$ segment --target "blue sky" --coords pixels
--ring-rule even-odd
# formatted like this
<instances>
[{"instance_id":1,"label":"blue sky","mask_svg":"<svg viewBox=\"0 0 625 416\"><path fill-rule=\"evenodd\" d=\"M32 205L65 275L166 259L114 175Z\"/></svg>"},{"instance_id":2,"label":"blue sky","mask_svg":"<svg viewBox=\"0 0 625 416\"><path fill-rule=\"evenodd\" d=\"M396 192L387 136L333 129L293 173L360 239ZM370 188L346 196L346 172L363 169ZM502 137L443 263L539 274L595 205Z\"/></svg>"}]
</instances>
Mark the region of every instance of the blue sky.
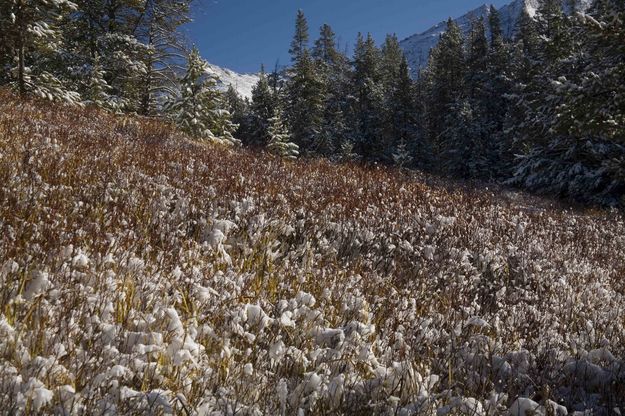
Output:
<instances>
[{"instance_id":1,"label":"blue sky","mask_svg":"<svg viewBox=\"0 0 625 416\"><path fill-rule=\"evenodd\" d=\"M295 16L298 9L303 9L308 19L312 41L317 37L318 29L323 23L331 24L343 47L352 46L358 32L371 32L378 41L382 41L387 33L396 33L400 39L425 30L450 16L457 17L485 3L481 0L199 0L193 10L194 22L188 26L188 35L191 41L199 47L203 57L212 63L241 72L257 72L262 62L271 70L276 63L285 64L289 62L288 50L293 31ZM494 5L499 7L512 0L493 0Z\"/></svg>"}]
</instances>

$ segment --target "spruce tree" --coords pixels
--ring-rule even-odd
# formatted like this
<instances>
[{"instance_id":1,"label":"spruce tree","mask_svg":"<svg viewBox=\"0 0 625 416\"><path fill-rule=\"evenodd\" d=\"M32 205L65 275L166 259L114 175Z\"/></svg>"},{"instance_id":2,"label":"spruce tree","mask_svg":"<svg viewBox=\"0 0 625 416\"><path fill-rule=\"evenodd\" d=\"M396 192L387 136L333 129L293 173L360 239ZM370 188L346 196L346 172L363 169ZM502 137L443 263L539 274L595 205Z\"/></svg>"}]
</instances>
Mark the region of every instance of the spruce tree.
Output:
<instances>
[{"instance_id":1,"label":"spruce tree","mask_svg":"<svg viewBox=\"0 0 625 416\"><path fill-rule=\"evenodd\" d=\"M489 111L491 102L500 98L497 94L504 94L504 91L498 91L490 87L493 81L489 66L490 62L489 47L483 19L473 20L468 39L467 54L466 99L459 103L457 114L460 128L465 132L457 139L461 141L458 146L464 149L464 153L459 153L461 158L456 164L464 164L461 175L469 175L473 177L486 177L491 176L492 165L496 160L495 148L496 122Z\"/></svg>"},{"instance_id":2,"label":"spruce tree","mask_svg":"<svg viewBox=\"0 0 625 416\"><path fill-rule=\"evenodd\" d=\"M259 80L252 90L252 99L250 107L249 133L244 139L244 143L253 146L266 146L269 140L268 129L269 127L268 120L274 116L277 106L277 98L271 88L263 67L260 73Z\"/></svg>"},{"instance_id":3,"label":"spruce tree","mask_svg":"<svg viewBox=\"0 0 625 416\"><path fill-rule=\"evenodd\" d=\"M184 0L151 0L145 2L141 10L141 16L137 22L134 36L141 42L146 45L145 52L140 58L145 67L145 73L141 75L138 81L140 85L138 113L145 115L152 115L157 113L160 109L163 99L170 95L175 88L179 57L184 52L186 45L186 40L183 33L179 28L190 21L190 1Z\"/></svg>"},{"instance_id":4,"label":"spruce tree","mask_svg":"<svg viewBox=\"0 0 625 416\"><path fill-rule=\"evenodd\" d=\"M95 105L99 107L115 111L119 110L117 103L110 94L111 88L108 84L105 78L106 73L97 54L93 63L90 67L87 75L87 79L82 98L85 103Z\"/></svg>"},{"instance_id":5,"label":"spruce tree","mask_svg":"<svg viewBox=\"0 0 625 416\"><path fill-rule=\"evenodd\" d=\"M327 154L332 150L325 147L329 144L320 136L323 120L325 97L325 86L316 65L309 52L305 50L299 60L295 62L290 80L287 85L289 127L294 141L302 150L320 154Z\"/></svg>"},{"instance_id":6,"label":"spruce tree","mask_svg":"<svg viewBox=\"0 0 625 416\"><path fill-rule=\"evenodd\" d=\"M289 52L291 55L292 61L295 62L299 61L302 57L303 53L308 49L309 35L308 23L303 11L300 9L297 14L295 28L295 33L291 45Z\"/></svg>"},{"instance_id":7,"label":"spruce tree","mask_svg":"<svg viewBox=\"0 0 625 416\"><path fill-rule=\"evenodd\" d=\"M320 29L319 37L315 42L312 52L313 58L319 62L324 64L329 67L338 65L343 58L337 49L336 40L336 36L330 25L324 24Z\"/></svg>"},{"instance_id":8,"label":"spruce tree","mask_svg":"<svg viewBox=\"0 0 625 416\"><path fill-rule=\"evenodd\" d=\"M348 58L337 49L335 34L329 25L323 25L320 30L320 34L312 51L312 55L323 85L325 86L323 118L317 141L319 144L318 148L323 155L331 157L347 137L348 129L346 123L346 117L348 105L347 98L349 93L350 71Z\"/></svg>"},{"instance_id":9,"label":"spruce tree","mask_svg":"<svg viewBox=\"0 0 625 416\"><path fill-rule=\"evenodd\" d=\"M8 66L9 81L21 94L32 93L47 98L75 102L79 101L79 96L67 83L65 77L66 73L62 60L63 31L60 24L63 18L71 13L77 6L69 0L18 0L8 1L4 0L0 5L0 22L2 26L0 38L3 44L2 48L8 55L4 60L4 65Z\"/></svg>"},{"instance_id":10,"label":"spruce tree","mask_svg":"<svg viewBox=\"0 0 625 416\"><path fill-rule=\"evenodd\" d=\"M416 138L417 130L417 125L415 95L414 85L410 77L408 64L406 58L402 55L397 78L390 87L386 106L388 115L387 122L388 146L386 154L391 153L391 162L398 163L397 153L410 156L410 161L407 157L401 156L401 166L405 167L412 161Z\"/></svg>"},{"instance_id":11,"label":"spruce tree","mask_svg":"<svg viewBox=\"0 0 625 416\"><path fill-rule=\"evenodd\" d=\"M140 95L139 81L146 72L145 64L140 59L148 52L148 48L135 37L132 29L137 24L136 17L142 15L138 3L131 0L105 1L74 0L77 7L75 12L64 21L64 30L66 38L67 48L71 53L73 60L70 64L76 73L80 68L93 66L97 57L105 73L105 81L110 87L110 97L125 111L137 111L139 107Z\"/></svg>"},{"instance_id":12,"label":"spruce tree","mask_svg":"<svg viewBox=\"0 0 625 416\"><path fill-rule=\"evenodd\" d=\"M180 94L176 101L168 108L177 126L182 130L196 139L220 142L234 143L232 132L235 128L230 119L230 115L224 106L217 88L217 81L215 77L207 73L208 65L200 56L199 51L194 47L188 56L186 72L180 83Z\"/></svg>"},{"instance_id":13,"label":"spruce tree","mask_svg":"<svg viewBox=\"0 0 625 416\"><path fill-rule=\"evenodd\" d=\"M447 31L441 35L440 41L431 52L429 64L424 76L425 96L425 104L428 115L426 120L427 124L427 139L429 143L429 148L434 152L433 159L440 160L445 150L443 146L453 146L449 140L444 140L443 133L448 130L447 115L462 100L465 84L465 73L464 38L460 29L454 21L449 19L447 25Z\"/></svg>"},{"instance_id":14,"label":"spruce tree","mask_svg":"<svg viewBox=\"0 0 625 416\"><path fill-rule=\"evenodd\" d=\"M175 93L177 76L182 69L181 56L185 55L186 41L180 26L189 21L189 8L190 0L151 0L147 1L125 0L106 1L74 0L77 6L76 10L64 21L64 32L66 40L67 56L72 58L66 65L75 73L80 73L80 68L93 65L94 60L97 55L105 71L105 80L111 88L111 95L125 111L149 115L160 113L164 99Z\"/></svg>"},{"instance_id":15,"label":"spruce tree","mask_svg":"<svg viewBox=\"0 0 625 416\"><path fill-rule=\"evenodd\" d=\"M321 134L323 121L325 97L325 86L322 72L320 71L307 46L308 42L308 28L304 14L300 9L297 16L294 35L290 51L294 63L289 72L289 79L286 87L288 124L294 141L302 150L319 154L326 154L330 152L329 144Z\"/></svg>"},{"instance_id":16,"label":"spruce tree","mask_svg":"<svg viewBox=\"0 0 625 416\"><path fill-rule=\"evenodd\" d=\"M625 136L623 127L625 119L625 91L622 80L625 75L625 55L623 22L625 17L625 8L621 2L608 0L596 2L592 11L594 16L582 15L574 19L582 29L581 33L569 32L574 38L585 39L581 44L573 43L573 49L552 63L548 73L549 81L541 84L542 94L530 102L536 110L527 114L519 134L519 140L525 142L528 150L518 159L513 182L534 190L573 197L578 199L612 205L625 204L622 196L625 192ZM540 139L536 138L537 131L541 133Z\"/></svg>"},{"instance_id":17,"label":"spruce tree","mask_svg":"<svg viewBox=\"0 0 625 416\"><path fill-rule=\"evenodd\" d=\"M353 141L357 152L367 160L380 160L384 152L383 143L380 139L382 134L384 115L383 111L384 99L384 91L382 82L381 61L381 54L370 34L365 38L359 33L354 53L352 84L353 98L350 113L351 118L350 122L353 127Z\"/></svg>"},{"instance_id":18,"label":"spruce tree","mask_svg":"<svg viewBox=\"0 0 625 416\"><path fill-rule=\"evenodd\" d=\"M276 109L275 115L268 120L268 134L269 140L266 148L272 153L287 159L296 159L299 155L299 147L290 141L290 134L283 120L282 112L278 109Z\"/></svg>"},{"instance_id":19,"label":"spruce tree","mask_svg":"<svg viewBox=\"0 0 625 416\"><path fill-rule=\"evenodd\" d=\"M225 108L231 113L232 123L238 127L233 134L234 137L241 142L247 142L250 132L250 122L251 120L250 105L248 100L242 98L234 88L233 86L229 86L224 95Z\"/></svg>"},{"instance_id":20,"label":"spruce tree","mask_svg":"<svg viewBox=\"0 0 625 416\"><path fill-rule=\"evenodd\" d=\"M384 43L381 48L381 59L380 68L382 81L387 89L392 89L392 86L397 83L397 81L400 75L400 69L404 55L396 35L387 35Z\"/></svg>"},{"instance_id":21,"label":"spruce tree","mask_svg":"<svg viewBox=\"0 0 625 416\"><path fill-rule=\"evenodd\" d=\"M504 132L505 120L509 116L510 98L512 91L512 74L511 61L512 47L505 41L501 28L499 14L495 8L491 6L491 12L489 16L489 24L491 32L491 40L488 52L486 74L486 82L484 86L484 100L482 104L483 117L487 122L487 133L490 141L489 152L489 169L488 176L495 178L507 177L509 173L509 168L512 163L513 155L511 151L511 144L508 140L508 136Z\"/></svg>"}]
</instances>

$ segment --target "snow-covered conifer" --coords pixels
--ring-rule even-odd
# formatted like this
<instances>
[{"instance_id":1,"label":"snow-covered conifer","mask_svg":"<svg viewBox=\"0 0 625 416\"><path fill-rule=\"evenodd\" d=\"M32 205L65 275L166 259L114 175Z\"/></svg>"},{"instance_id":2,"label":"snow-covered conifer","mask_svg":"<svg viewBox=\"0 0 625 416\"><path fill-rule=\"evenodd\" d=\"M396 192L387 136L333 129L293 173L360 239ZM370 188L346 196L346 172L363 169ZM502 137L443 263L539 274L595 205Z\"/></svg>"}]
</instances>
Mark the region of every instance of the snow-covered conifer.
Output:
<instances>
[{"instance_id":1,"label":"snow-covered conifer","mask_svg":"<svg viewBox=\"0 0 625 416\"><path fill-rule=\"evenodd\" d=\"M269 141L267 147L270 152L285 158L288 159L296 159L299 155L299 147L297 144L290 142L290 133L284 123L281 110L277 110L274 116L268 120L269 127L268 130Z\"/></svg>"}]
</instances>

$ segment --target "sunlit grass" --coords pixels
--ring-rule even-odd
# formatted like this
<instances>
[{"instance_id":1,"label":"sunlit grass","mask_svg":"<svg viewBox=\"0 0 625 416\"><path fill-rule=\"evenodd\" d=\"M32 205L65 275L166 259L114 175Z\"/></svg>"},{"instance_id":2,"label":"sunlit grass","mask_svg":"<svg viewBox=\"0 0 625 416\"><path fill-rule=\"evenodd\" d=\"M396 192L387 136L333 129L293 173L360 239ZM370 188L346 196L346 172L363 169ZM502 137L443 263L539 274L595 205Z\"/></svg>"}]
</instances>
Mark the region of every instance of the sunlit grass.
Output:
<instances>
[{"instance_id":1,"label":"sunlit grass","mask_svg":"<svg viewBox=\"0 0 625 416\"><path fill-rule=\"evenodd\" d=\"M420 175L316 160L292 162L261 154L191 142L160 121L110 115L103 112L20 100L0 92L0 408L12 413L56 413L298 414L400 414L502 414L520 397L531 399L539 412L553 414L555 402L574 410L592 409L602 414L625 406L625 222L618 212L571 210L509 191L462 187Z\"/></svg>"}]
</instances>

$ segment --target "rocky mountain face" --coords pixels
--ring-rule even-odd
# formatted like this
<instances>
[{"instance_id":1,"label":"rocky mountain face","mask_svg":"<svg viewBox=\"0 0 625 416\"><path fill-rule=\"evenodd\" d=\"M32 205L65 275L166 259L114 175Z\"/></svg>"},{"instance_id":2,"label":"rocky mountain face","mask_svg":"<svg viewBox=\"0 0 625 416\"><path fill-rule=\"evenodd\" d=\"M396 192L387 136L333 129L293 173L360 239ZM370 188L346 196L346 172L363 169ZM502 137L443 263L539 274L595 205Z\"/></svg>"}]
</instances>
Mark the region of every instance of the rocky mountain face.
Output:
<instances>
[{"instance_id":1,"label":"rocky mountain face","mask_svg":"<svg viewBox=\"0 0 625 416\"><path fill-rule=\"evenodd\" d=\"M419 70L427 65L430 50L438 43L441 34L445 32L447 28L447 21L443 21L424 32L409 37L405 39L400 43L410 65L412 74L415 78L418 74ZM516 0L511 3L502 7L498 10L501 18L503 33L510 38L514 35L519 18L523 10L527 10L530 16L534 16L542 0ZM490 4L485 4L477 8L454 20L465 34L469 33L472 21L481 17L487 18L490 12ZM575 0L577 9L583 11L590 6L591 0ZM570 12L569 5L566 12Z\"/></svg>"}]
</instances>

